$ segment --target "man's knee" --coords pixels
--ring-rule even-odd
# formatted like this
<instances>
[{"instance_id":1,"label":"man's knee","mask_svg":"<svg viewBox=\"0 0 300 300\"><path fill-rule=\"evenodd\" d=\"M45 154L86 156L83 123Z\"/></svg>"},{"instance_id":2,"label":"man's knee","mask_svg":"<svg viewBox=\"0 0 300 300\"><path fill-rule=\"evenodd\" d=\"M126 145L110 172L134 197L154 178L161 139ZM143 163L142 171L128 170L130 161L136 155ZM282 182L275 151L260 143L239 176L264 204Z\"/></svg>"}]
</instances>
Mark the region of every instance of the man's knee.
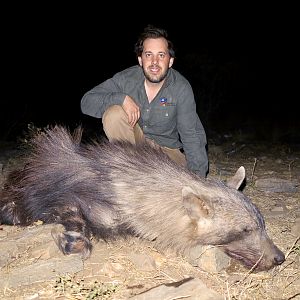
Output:
<instances>
[{"instance_id":1,"label":"man's knee","mask_svg":"<svg viewBox=\"0 0 300 300\"><path fill-rule=\"evenodd\" d=\"M112 105L114 106L110 106L104 113L102 117L102 122L104 126L105 127L115 125L121 121L127 120L127 116L125 112L121 106L119 105Z\"/></svg>"},{"instance_id":2,"label":"man's knee","mask_svg":"<svg viewBox=\"0 0 300 300\"><path fill-rule=\"evenodd\" d=\"M117 105L113 105L106 110L102 117L103 129L109 141L116 140L123 140L128 141L134 144L139 141L139 137L136 133L138 124L134 128L129 125L127 115L121 106Z\"/></svg>"}]
</instances>

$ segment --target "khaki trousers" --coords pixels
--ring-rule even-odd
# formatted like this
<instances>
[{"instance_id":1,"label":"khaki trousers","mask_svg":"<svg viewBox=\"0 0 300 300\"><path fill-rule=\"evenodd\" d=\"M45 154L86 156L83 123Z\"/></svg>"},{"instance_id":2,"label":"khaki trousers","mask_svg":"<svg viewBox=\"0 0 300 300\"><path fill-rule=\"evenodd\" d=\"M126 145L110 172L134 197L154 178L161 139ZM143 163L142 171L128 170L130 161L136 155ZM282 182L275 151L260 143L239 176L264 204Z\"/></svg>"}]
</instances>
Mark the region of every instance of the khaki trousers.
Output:
<instances>
[{"instance_id":1,"label":"khaki trousers","mask_svg":"<svg viewBox=\"0 0 300 300\"><path fill-rule=\"evenodd\" d=\"M156 147L160 147L171 159L177 163L186 167L187 165L186 161L185 156L179 149L173 149L166 147L162 147L153 141L145 137L143 131L137 123L133 128L129 125L127 115L121 106L117 105L113 105L107 109L103 115L102 119L103 127L105 133L109 141L116 140L123 140L131 142L133 144L137 144L145 141L145 139Z\"/></svg>"}]
</instances>

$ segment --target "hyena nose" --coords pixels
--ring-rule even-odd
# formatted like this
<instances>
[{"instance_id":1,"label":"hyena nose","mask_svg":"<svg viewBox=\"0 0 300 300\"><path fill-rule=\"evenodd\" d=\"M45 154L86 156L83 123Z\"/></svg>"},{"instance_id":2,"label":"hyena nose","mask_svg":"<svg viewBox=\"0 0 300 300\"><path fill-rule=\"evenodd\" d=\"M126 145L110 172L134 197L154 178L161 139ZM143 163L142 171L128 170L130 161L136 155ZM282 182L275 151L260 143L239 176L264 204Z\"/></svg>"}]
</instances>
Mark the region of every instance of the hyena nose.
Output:
<instances>
[{"instance_id":1,"label":"hyena nose","mask_svg":"<svg viewBox=\"0 0 300 300\"><path fill-rule=\"evenodd\" d=\"M274 262L276 265L280 265L281 264L285 261L285 257L283 253L281 251L279 252L278 252L276 256L274 258Z\"/></svg>"}]
</instances>

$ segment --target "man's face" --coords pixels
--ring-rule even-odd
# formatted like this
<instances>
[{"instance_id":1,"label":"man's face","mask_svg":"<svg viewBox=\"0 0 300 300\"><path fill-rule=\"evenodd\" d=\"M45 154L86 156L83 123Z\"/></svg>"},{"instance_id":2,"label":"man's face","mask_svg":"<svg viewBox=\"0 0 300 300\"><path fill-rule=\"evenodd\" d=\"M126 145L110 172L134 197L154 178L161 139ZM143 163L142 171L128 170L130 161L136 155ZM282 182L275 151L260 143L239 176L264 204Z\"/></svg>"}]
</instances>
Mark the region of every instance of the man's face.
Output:
<instances>
[{"instance_id":1,"label":"man's face","mask_svg":"<svg viewBox=\"0 0 300 300\"><path fill-rule=\"evenodd\" d=\"M145 40L143 45L144 49L142 55L138 59L140 66L143 68L144 74L147 80L153 83L158 83L164 80L167 75L169 69L173 64L174 58L171 58L169 54L167 41L163 38L158 38L154 39L150 38Z\"/></svg>"}]
</instances>

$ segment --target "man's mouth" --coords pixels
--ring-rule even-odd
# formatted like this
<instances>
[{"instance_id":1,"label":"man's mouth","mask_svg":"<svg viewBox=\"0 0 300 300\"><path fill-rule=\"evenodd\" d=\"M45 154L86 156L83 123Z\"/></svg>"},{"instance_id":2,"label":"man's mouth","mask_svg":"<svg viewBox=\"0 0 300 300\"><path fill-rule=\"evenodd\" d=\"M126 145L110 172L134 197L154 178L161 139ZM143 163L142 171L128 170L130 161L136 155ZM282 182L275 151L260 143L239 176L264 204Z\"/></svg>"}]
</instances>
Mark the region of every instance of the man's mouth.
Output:
<instances>
[{"instance_id":1,"label":"man's mouth","mask_svg":"<svg viewBox=\"0 0 300 300\"><path fill-rule=\"evenodd\" d=\"M149 67L149 70L153 73L158 73L160 70L160 68L156 66L153 66Z\"/></svg>"}]
</instances>

